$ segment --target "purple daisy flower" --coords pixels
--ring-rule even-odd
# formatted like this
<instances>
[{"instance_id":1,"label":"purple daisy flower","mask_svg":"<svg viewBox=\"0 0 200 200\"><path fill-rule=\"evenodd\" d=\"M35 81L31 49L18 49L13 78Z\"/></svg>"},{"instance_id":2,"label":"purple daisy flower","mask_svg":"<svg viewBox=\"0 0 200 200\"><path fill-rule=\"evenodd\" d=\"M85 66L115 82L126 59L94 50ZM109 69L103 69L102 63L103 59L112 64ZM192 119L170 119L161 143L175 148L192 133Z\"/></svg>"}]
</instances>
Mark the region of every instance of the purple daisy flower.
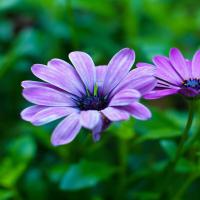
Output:
<instances>
[{"instance_id":1,"label":"purple daisy flower","mask_svg":"<svg viewBox=\"0 0 200 200\"><path fill-rule=\"evenodd\" d=\"M69 58L74 66L60 59L53 59L48 62L47 66L40 64L36 64L32 66L32 71L34 75L46 82L30 81L22 81L24 98L35 105L29 107L22 111L21 115L24 120L28 121L37 126L45 124L63 117L65 117L55 129L51 139L53 145L60 145L70 143L76 136L82 127L92 130L92 134L95 141L99 140L101 132L107 128L111 122L126 120L131 116L141 120L145 120L151 117L150 111L143 105L138 102L140 98L154 88L156 84L156 80L153 76L154 70L152 67L143 67L135 69L129 72L135 60L135 54L133 50L126 48L118 52L111 60L107 66L101 66L95 67L93 61L89 55L83 52L73 52L69 54Z\"/></svg>"},{"instance_id":2,"label":"purple daisy flower","mask_svg":"<svg viewBox=\"0 0 200 200\"><path fill-rule=\"evenodd\" d=\"M138 63L136 67L142 67L147 66L156 68L155 76L157 79L157 84L154 90L151 91L147 94L145 96L146 99L157 99L166 96L176 94L180 94L188 98L192 98L199 97L200 93L200 49L196 52L191 61L184 58L181 52L176 48L172 48L169 54L169 58L159 55L155 56L152 60L153 60L154 65L149 64L145 63Z\"/></svg>"}]
</instances>

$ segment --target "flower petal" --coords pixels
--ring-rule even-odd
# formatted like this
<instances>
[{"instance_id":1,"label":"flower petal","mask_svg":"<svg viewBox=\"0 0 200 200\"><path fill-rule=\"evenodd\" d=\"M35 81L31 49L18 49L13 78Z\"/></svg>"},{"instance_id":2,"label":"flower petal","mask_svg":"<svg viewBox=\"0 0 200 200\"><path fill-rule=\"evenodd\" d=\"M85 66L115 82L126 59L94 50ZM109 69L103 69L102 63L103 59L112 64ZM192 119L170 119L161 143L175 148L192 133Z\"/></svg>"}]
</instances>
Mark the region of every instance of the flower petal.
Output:
<instances>
[{"instance_id":1,"label":"flower petal","mask_svg":"<svg viewBox=\"0 0 200 200\"><path fill-rule=\"evenodd\" d=\"M151 64L142 62L140 62L136 64L136 67L150 67L155 68L155 66Z\"/></svg>"},{"instance_id":2,"label":"flower petal","mask_svg":"<svg viewBox=\"0 0 200 200\"><path fill-rule=\"evenodd\" d=\"M124 81L129 78L130 79L135 78L135 79L146 76L154 76L156 71L156 67L152 65L148 66L143 66L136 68L132 70L128 73L127 77L125 77L123 81Z\"/></svg>"},{"instance_id":3,"label":"flower petal","mask_svg":"<svg viewBox=\"0 0 200 200\"><path fill-rule=\"evenodd\" d=\"M54 60L53 60L48 63L48 66L52 66L53 65L55 67L48 67L44 65L38 64L33 65L31 69L34 75L41 79L41 80L45 81L62 89L70 93L80 96L83 94L85 94L85 90L83 84L74 68L66 64L65 67L65 71L63 66L62 65L63 69L61 70L60 71L58 66L56 70L56 65Z\"/></svg>"},{"instance_id":4,"label":"flower petal","mask_svg":"<svg viewBox=\"0 0 200 200\"><path fill-rule=\"evenodd\" d=\"M105 65L100 65L102 66L97 66L96 69L96 81L98 86L102 86L106 75L107 69L108 67Z\"/></svg>"},{"instance_id":5,"label":"flower petal","mask_svg":"<svg viewBox=\"0 0 200 200\"><path fill-rule=\"evenodd\" d=\"M189 75L189 69L187 67L185 59L179 49L175 48L173 48L170 50L169 59L170 57L170 61L172 64L176 69L181 76L184 80L190 78Z\"/></svg>"},{"instance_id":6,"label":"flower petal","mask_svg":"<svg viewBox=\"0 0 200 200\"><path fill-rule=\"evenodd\" d=\"M36 81L32 81L26 80L28 81L22 81L21 86L24 88L34 87L37 86L35 87L40 86L44 86L51 87L52 85L48 83Z\"/></svg>"},{"instance_id":7,"label":"flower petal","mask_svg":"<svg viewBox=\"0 0 200 200\"><path fill-rule=\"evenodd\" d=\"M131 89L125 89L120 91L111 99L111 100L109 104L109 106L122 106L130 104L135 101L139 99L141 96L141 95L137 90Z\"/></svg>"},{"instance_id":8,"label":"flower petal","mask_svg":"<svg viewBox=\"0 0 200 200\"><path fill-rule=\"evenodd\" d=\"M44 109L49 108L45 106L33 105L35 106L31 106L24 109L21 113L21 115L20 113L22 119L26 121L32 121L33 116L37 113Z\"/></svg>"},{"instance_id":9,"label":"flower petal","mask_svg":"<svg viewBox=\"0 0 200 200\"><path fill-rule=\"evenodd\" d=\"M165 96L176 94L178 93L178 89L163 89L159 90L155 89L157 90L152 91L145 95L144 96L145 99L157 99L161 98Z\"/></svg>"},{"instance_id":10,"label":"flower petal","mask_svg":"<svg viewBox=\"0 0 200 200\"><path fill-rule=\"evenodd\" d=\"M123 49L113 56L113 57L109 63L103 86L103 95L107 95L127 74L131 68L135 60L135 54L133 50L126 48L124 49Z\"/></svg>"},{"instance_id":11,"label":"flower petal","mask_svg":"<svg viewBox=\"0 0 200 200\"><path fill-rule=\"evenodd\" d=\"M100 119L100 113L98 111L94 110L90 110L86 111L81 111L80 118L80 122L82 126L89 129L93 129L96 126Z\"/></svg>"},{"instance_id":12,"label":"flower petal","mask_svg":"<svg viewBox=\"0 0 200 200\"><path fill-rule=\"evenodd\" d=\"M51 88L45 87L33 87L29 88L25 88L23 91L23 94L24 98L32 103L40 105L49 106L73 106L75 105L70 95L64 93Z\"/></svg>"},{"instance_id":13,"label":"flower petal","mask_svg":"<svg viewBox=\"0 0 200 200\"><path fill-rule=\"evenodd\" d=\"M200 50L198 50L194 55L192 61L192 72L193 78L200 78Z\"/></svg>"},{"instance_id":14,"label":"flower petal","mask_svg":"<svg viewBox=\"0 0 200 200\"><path fill-rule=\"evenodd\" d=\"M93 138L94 142L95 142L99 141L101 137L101 133L103 130L103 120L101 116L99 120L99 121L95 127L93 128L92 133Z\"/></svg>"},{"instance_id":15,"label":"flower petal","mask_svg":"<svg viewBox=\"0 0 200 200\"><path fill-rule=\"evenodd\" d=\"M83 52L81 52L75 51L77 52L72 52L69 54L69 58L73 64L75 68L86 87L89 91L92 95L94 91L94 88L96 80L96 75L95 66L93 61L91 57L87 54Z\"/></svg>"},{"instance_id":16,"label":"flower petal","mask_svg":"<svg viewBox=\"0 0 200 200\"><path fill-rule=\"evenodd\" d=\"M38 112L32 117L31 122L32 123L37 126L43 125L48 123L50 122L66 116L76 112L78 112L78 110L74 108L70 107L47 107L47 108L42 110Z\"/></svg>"},{"instance_id":17,"label":"flower petal","mask_svg":"<svg viewBox=\"0 0 200 200\"><path fill-rule=\"evenodd\" d=\"M147 107L142 104L138 102L134 102L133 104L123 107L122 109L124 109L128 112L135 118L141 120L146 120L150 118L151 118L151 113Z\"/></svg>"},{"instance_id":18,"label":"flower petal","mask_svg":"<svg viewBox=\"0 0 200 200\"><path fill-rule=\"evenodd\" d=\"M100 94L102 93L103 85L107 71L107 67L108 68L105 64L103 67L103 65L101 66L97 66L96 69L96 83L98 87L98 93Z\"/></svg>"},{"instance_id":19,"label":"flower petal","mask_svg":"<svg viewBox=\"0 0 200 200\"><path fill-rule=\"evenodd\" d=\"M55 59L51 59L48 63L47 66L58 71L59 71L64 74L66 73L66 68L73 68L72 65L63 60L57 58L53 58Z\"/></svg>"},{"instance_id":20,"label":"flower petal","mask_svg":"<svg viewBox=\"0 0 200 200\"><path fill-rule=\"evenodd\" d=\"M192 61L191 60L185 59L187 67L189 72L187 73L189 73L189 77L192 78L193 77L192 68Z\"/></svg>"},{"instance_id":21,"label":"flower petal","mask_svg":"<svg viewBox=\"0 0 200 200\"><path fill-rule=\"evenodd\" d=\"M142 78L135 80L134 84L134 88L139 91L142 95L144 95L149 92L153 90L155 87L157 83L157 80L153 77L146 77Z\"/></svg>"},{"instance_id":22,"label":"flower petal","mask_svg":"<svg viewBox=\"0 0 200 200\"><path fill-rule=\"evenodd\" d=\"M155 71L155 67L139 67L129 72L127 75L118 85L111 93L111 97L121 90L126 88L139 90L140 93L143 94L153 89L155 85L156 80L153 75L154 75Z\"/></svg>"},{"instance_id":23,"label":"flower petal","mask_svg":"<svg viewBox=\"0 0 200 200\"><path fill-rule=\"evenodd\" d=\"M130 117L129 116L128 112L127 112L123 110L121 110L117 108L112 107L109 107L105 108L105 109L101 111L110 121L117 121L126 120Z\"/></svg>"},{"instance_id":24,"label":"flower petal","mask_svg":"<svg viewBox=\"0 0 200 200\"><path fill-rule=\"evenodd\" d=\"M56 146L66 144L70 142L76 137L80 130L81 129L80 120L79 121L80 117L79 114L75 113L73 113L67 117L61 122L60 123L55 129L52 135L51 140L52 144Z\"/></svg>"},{"instance_id":25,"label":"flower petal","mask_svg":"<svg viewBox=\"0 0 200 200\"><path fill-rule=\"evenodd\" d=\"M182 83L182 79L183 79L180 73L176 68L172 66L168 58L167 57L158 55L153 58L153 61L157 68L156 67L156 72L155 76L159 78L167 81L173 84L180 84L181 81Z\"/></svg>"}]
</instances>

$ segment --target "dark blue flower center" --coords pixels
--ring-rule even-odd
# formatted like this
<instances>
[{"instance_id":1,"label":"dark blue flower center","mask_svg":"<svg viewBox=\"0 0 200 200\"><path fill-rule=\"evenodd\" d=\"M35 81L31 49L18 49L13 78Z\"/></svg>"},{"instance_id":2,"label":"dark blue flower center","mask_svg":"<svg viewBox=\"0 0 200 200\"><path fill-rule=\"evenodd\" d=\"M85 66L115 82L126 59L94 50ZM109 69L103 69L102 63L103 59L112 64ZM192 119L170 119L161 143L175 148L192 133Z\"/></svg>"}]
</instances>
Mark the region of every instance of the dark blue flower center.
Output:
<instances>
[{"instance_id":1,"label":"dark blue flower center","mask_svg":"<svg viewBox=\"0 0 200 200\"><path fill-rule=\"evenodd\" d=\"M79 100L77 104L81 111L82 110L101 110L107 107L108 106L108 102L106 98L102 97L94 96L86 96L84 97L83 97Z\"/></svg>"},{"instance_id":2,"label":"dark blue flower center","mask_svg":"<svg viewBox=\"0 0 200 200\"><path fill-rule=\"evenodd\" d=\"M200 79L195 79L197 78L193 79L190 79L186 80L183 82L183 86L187 88L190 88L198 90L200 89Z\"/></svg>"}]
</instances>

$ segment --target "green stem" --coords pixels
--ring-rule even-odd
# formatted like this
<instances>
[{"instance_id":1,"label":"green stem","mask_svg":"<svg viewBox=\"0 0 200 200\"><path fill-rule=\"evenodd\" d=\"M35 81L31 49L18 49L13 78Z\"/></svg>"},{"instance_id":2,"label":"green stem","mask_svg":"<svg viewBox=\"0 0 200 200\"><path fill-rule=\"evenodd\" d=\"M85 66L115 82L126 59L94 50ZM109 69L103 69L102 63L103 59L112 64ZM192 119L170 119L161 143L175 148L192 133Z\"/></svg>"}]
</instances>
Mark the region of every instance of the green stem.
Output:
<instances>
[{"instance_id":1,"label":"green stem","mask_svg":"<svg viewBox=\"0 0 200 200\"><path fill-rule=\"evenodd\" d=\"M175 191L172 199L175 200L181 200L182 198L182 197L194 181L198 178L199 178L200 174L199 172L200 166L200 160L199 157L196 163L197 168L189 175L187 175L187 177L184 181L182 185L176 190Z\"/></svg>"},{"instance_id":2,"label":"green stem","mask_svg":"<svg viewBox=\"0 0 200 200\"><path fill-rule=\"evenodd\" d=\"M181 136L180 142L177 149L175 156L169 163L166 167L164 171L164 175L167 176L163 185L162 186L161 198L165 196L167 191L166 191L168 187L170 184L171 180L173 177L174 169L177 163L182 155L184 151L183 151L185 143L189 137L189 132L192 125L193 120L194 116L194 100L193 102L192 100L188 102L189 110L188 119L184 130Z\"/></svg>"},{"instance_id":3,"label":"green stem","mask_svg":"<svg viewBox=\"0 0 200 200\"><path fill-rule=\"evenodd\" d=\"M172 161L174 164L175 166L178 161L183 152L184 146L184 145L186 141L189 137L189 132L192 125L193 120L194 116L194 102L191 100L188 104L189 108L189 112L188 119L186 125L186 126L181 137L181 138L176 154L174 160Z\"/></svg>"},{"instance_id":4,"label":"green stem","mask_svg":"<svg viewBox=\"0 0 200 200\"><path fill-rule=\"evenodd\" d=\"M194 143L200 139L200 125L197 130L189 139L184 147L183 152L184 153L189 150L191 146L193 146Z\"/></svg>"},{"instance_id":5,"label":"green stem","mask_svg":"<svg viewBox=\"0 0 200 200\"><path fill-rule=\"evenodd\" d=\"M199 177L199 174L192 174L187 178L189 179L186 179L180 187L175 194L172 199L175 200L181 200L182 198L182 197L187 190L188 188L194 181L195 180Z\"/></svg>"},{"instance_id":6,"label":"green stem","mask_svg":"<svg viewBox=\"0 0 200 200\"><path fill-rule=\"evenodd\" d=\"M197 140L198 142L198 140L200 137L200 128L188 141L183 150L183 152L186 152Z\"/></svg>"}]
</instances>

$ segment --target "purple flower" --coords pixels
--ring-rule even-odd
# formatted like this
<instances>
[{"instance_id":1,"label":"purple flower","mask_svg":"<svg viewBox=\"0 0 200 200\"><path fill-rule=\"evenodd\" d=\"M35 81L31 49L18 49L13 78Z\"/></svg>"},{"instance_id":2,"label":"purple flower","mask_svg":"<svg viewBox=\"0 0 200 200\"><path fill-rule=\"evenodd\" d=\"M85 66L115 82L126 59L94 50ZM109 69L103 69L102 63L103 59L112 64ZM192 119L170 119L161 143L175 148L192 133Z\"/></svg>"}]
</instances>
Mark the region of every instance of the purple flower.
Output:
<instances>
[{"instance_id":1,"label":"purple flower","mask_svg":"<svg viewBox=\"0 0 200 200\"><path fill-rule=\"evenodd\" d=\"M160 55L154 56L153 61L154 65L149 64L145 63L138 63L136 67L142 67L147 66L156 68L155 76L157 79L157 84L154 90L151 91L147 94L145 96L146 99L157 99L166 96L176 94L180 94L188 98L195 98L199 96L200 92L200 50L196 52L191 61L184 58L181 52L176 48L172 48L169 54L169 58Z\"/></svg>"},{"instance_id":2,"label":"purple flower","mask_svg":"<svg viewBox=\"0 0 200 200\"><path fill-rule=\"evenodd\" d=\"M45 82L31 81L22 81L24 98L35 105L29 107L22 111L21 115L24 120L28 121L37 126L45 124L60 118L65 117L55 129L51 139L53 145L60 145L70 143L76 136L82 127L92 130L92 134L95 141L100 140L100 133L108 127L111 122L126 120L131 116L141 120L145 120L151 117L150 111L143 105L138 102L141 97L155 87L156 81L153 76L154 70L152 67L143 67L135 69L129 72L135 60L135 54L133 50L126 48L118 52L111 60L107 66L101 66L95 67L93 61L89 55L83 52L73 52L69 54L69 58L74 66L60 59L53 59L48 62L47 66L40 64L36 64L32 66L32 70L33 74Z\"/></svg>"}]
</instances>

